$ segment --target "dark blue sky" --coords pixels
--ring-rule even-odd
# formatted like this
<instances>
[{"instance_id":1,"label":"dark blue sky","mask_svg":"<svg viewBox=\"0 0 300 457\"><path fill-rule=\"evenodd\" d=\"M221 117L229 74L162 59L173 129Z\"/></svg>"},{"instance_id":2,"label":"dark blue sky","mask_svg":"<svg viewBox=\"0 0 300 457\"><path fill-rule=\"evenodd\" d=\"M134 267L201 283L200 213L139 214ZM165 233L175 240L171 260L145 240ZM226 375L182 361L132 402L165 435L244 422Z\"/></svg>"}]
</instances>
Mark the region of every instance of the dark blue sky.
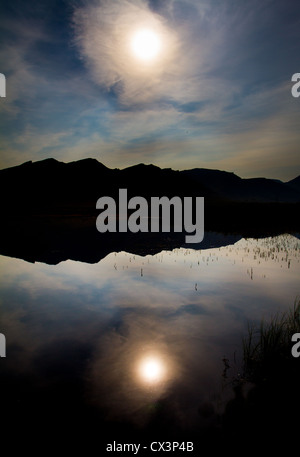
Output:
<instances>
[{"instance_id":1,"label":"dark blue sky","mask_svg":"<svg viewBox=\"0 0 300 457\"><path fill-rule=\"evenodd\" d=\"M0 11L1 40L0 57L0 72L6 76L6 98L0 98L1 169L30 160L37 160L52 157L65 162L93 156L108 166L121 168L141 162L179 169L199 167L216 168L235 172L243 177L263 176L289 180L300 174L300 98L291 97L292 74L300 72L300 8L297 0L198 0L159 0L27 1L12 0L1 2ZM143 60L133 52L133 37L141 30L153 31L159 42L159 50L153 59Z\"/></svg>"}]
</instances>

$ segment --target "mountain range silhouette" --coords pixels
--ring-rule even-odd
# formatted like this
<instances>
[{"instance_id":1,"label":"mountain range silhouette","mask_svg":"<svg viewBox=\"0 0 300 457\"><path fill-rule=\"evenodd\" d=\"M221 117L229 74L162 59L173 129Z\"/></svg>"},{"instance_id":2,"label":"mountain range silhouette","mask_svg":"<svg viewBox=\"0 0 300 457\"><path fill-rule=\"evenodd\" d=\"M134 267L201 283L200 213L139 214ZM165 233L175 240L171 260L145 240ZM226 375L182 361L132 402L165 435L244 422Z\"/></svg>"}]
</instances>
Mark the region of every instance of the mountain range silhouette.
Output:
<instances>
[{"instance_id":1,"label":"mountain range silhouette","mask_svg":"<svg viewBox=\"0 0 300 457\"><path fill-rule=\"evenodd\" d=\"M213 202L220 201L263 203L293 203L300 202L300 176L286 183L276 180L264 178L256 178L244 179L230 172L200 168L181 171L175 171L170 168L162 169L154 165L139 164L123 169L111 169L94 159L85 159L68 163L60 162L54 159L47 159L36 162L27 162L21 165L5 169L0 171L0 188L5 198L3 202L5 210L9 210L12 203L19 199L21 193L22 199L26 198L26 205L17 205L26 212L33 210L39 213L48 213L50 209L57 210L64 206L69 208L73 206L78 210L89 207L94 209L96 201L99 197L109 195L116 195L119 188L127 188L130 195L147 197L156 196L202 196Z\"/></svg>"},{"instance_id":2,"label":"mountain range silhouette","mask_svg":"<svg viewBox=\"0 0 300 457\"><path fill-rule=\"evenodd\" d=\"M258 237L284 233L299 234L298 214L300 207L300 176L288 182L263 178L244 179L230 172L201 168L179 171L168 168L162 169L154 165L139 164L123 169L111 169L94 159L85 159L68 163L60 162L52 158L40 161L24 163L18 166L0 170L0 187L2 198L1 210L2 214L0 253L34 262L56 263L67 259L80 260L86 262L97 262L110 252L122 250L143 255L159 252L164 249L171 249L184 245L184 235L180 233L130 233L100 234L96 228L96 218L100 212L96 208L96 201L103 196L113 196L117 201L119 189L124 188L128 189L128 199L134 196L144 196L148 201L151 197L196 196L205 197L205 219L204 223L206 234L202 243L197 246L188 246L200 249L228 244L236 241L242 237L253 236Z\"/></svg>"}]
</instances>

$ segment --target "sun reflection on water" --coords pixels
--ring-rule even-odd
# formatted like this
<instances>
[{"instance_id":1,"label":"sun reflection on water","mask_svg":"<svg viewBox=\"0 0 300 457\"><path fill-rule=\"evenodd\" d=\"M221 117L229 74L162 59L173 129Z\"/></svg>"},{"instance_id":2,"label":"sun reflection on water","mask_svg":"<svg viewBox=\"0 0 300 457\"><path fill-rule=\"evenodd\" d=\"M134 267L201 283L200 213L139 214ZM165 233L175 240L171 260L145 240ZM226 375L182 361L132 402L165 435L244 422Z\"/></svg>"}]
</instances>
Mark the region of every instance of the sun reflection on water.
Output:
<instances>
[{"instance_id":1,"label":"sun reflection on water","mask_svg":"<svg viewBox=\"0 0 300 457\"><path fill-rule=\"evenodd\" d=\"M135 377L136 381L141 387L145 388L149 388L153 389L158 390L164 389L174 376L174 367L169 357L163 352L154 350L156 351L152 351L144 353L137 358L134 367Z\"/></svg>"},{"instance_id":2,"label":"sun reflection on water","mask_svg":"<svg viewBox=\"0 0 300 457\"><path fill-rule=\"evenodd\" d=\"M140 362L139 369L139 373L141 380L147 383L151 384L155 384L163 381L166 374L166 368L162 361L157 357L153 356L149 356Z\"/></svg>"}]
</instances>

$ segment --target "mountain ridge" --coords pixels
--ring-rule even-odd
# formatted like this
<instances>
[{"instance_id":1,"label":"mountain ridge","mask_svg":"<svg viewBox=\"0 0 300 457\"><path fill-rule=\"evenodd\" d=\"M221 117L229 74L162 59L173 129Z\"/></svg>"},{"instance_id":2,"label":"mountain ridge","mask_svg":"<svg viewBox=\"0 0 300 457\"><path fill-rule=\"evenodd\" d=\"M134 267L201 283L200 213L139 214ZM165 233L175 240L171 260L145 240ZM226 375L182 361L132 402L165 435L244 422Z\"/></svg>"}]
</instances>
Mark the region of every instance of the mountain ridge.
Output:
<instances>
[{"instance_id":1,"label":"mountain ridge","mask_svg":"<svg viewBox=\"0 0 300 457\"><path fill-rule=\"evenodd\" d=\"M48 159L41 161L25 163L18 166L0 170L1 212L2 217L1 224L0 253L33 261L45 261L52 264L67 259L96 262L108 253L120 250L144 254L159 252L163 249L173 249L184 245L184 233L99 233L96 227L96 219L100 212L96 208L96 201L103 196L111 196L118 202L119 189L126 188L128 192L128 199L134 196L142 196L148 200L154 196L204 197L204 223L206 233L218 232L231 237L268 236L284 233L300 233L298 215L300 208L300 193L297 189L299 177L287 183L280 182L264 178L243 179L231 172L201 168L181 171L158 167L154 165L139 164L123 169L110 169L96 159L84 159L67 163L61 162L54 159ZM207 238L200 248L211 245Z\"/></svg>"},{"instance_id":2,"label":"mountain ridge","mask_svg":"<svg viewBox=\"0 0 300 457\"><path fill-rule=\"evenodd\" d=\"M15 196L19 191L27 201L27 205L39 207L43 205L61 206L72 201L73 205L85 201L95 206L95 202L100 196L107 195L115 196L118 188L128 188L129 195L140 195L149 198L153 196L203 196L209 201L217 201L257 203L300 203L300 176L285 183L281 181L262 177L252 178L242 178L234 173L223 170L200 168L196 168L184 170L174 170L170 168L161 168L152 164L139 163L122 169L118 168L110 168L94 158L87 158L70 162L61 162L53 158L48 158L37 162L29 161L16 166L0 170L0 190L6 197L5 209L9 208L15 201Z\"/></svg>"},{"instance_id":3,"label":"mountain ridge","mask_svg":"<svg viewBox=\"0 0 300 457\"><path fill-rule=\"evenodd\" d=\"M184 172L205 171L221 173L232 175L238 178L243 180L256 179L264 179L272 181L279 182L286 184L293 183L291 182L298 180L300 183L300 175L288 181L284 181L277 178L268 178L261 176L254 177L250 178L243 178L239 176L234 172L225 170L205 168L203 167L195 167L190 169L180 170L175 170L170 167L166 167L162 168L152 163L148 163L140 162L136 164L123 168L115 167L117 168L109 168L102 162L97 159L92 157L79 159L74 161L66 162L60 161L54 158L49 158L43 159L36 161L29 160L18 165L13 165L13 166L0 169L0 173L6 170L10 170L26 166L50 163L54 163L66 165L88 163L94 163L98 164L107 169L113 170L117 170L121 171L133 168L141 167L148 168L154 168L162 170L170 170L180 172Z\"/></svg>"}]
</instances>

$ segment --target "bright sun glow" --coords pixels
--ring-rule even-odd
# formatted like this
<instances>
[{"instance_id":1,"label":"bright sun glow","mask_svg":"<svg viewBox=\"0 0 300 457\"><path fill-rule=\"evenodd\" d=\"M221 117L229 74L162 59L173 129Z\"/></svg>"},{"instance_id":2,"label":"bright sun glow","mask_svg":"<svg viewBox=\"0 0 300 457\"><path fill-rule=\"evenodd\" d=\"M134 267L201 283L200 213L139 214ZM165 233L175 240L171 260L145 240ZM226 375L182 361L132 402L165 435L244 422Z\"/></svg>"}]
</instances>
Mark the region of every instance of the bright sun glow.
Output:
<instances>
[{"instance_id":1,"label":"bright sun glow","mask_svg":"<svg viewBox=\"0 0 300 457\"><path fill-rule=\"evenodd\" d=\"M140 365L139 370L140 375L143 380L149 383L155 383L159 382L163 380L165 374L165 370L164 366L161 361L157 358L153 357L149 357L141 361Z\"/></svg>"},{"instance_id":2,"label":"bright sun glow","mask_svg":"<svg viewBox=\"0 0 300 457\"><path fill-rule=\"evenodd\" d=\"M135 33L132 39L131 44L132 50L135 56L139 59L145 61L150 61L154 59L158 54L161 47L161 43L159 38L157 34L151 30L144 29Z\"/></svg>"}]
</instances>

